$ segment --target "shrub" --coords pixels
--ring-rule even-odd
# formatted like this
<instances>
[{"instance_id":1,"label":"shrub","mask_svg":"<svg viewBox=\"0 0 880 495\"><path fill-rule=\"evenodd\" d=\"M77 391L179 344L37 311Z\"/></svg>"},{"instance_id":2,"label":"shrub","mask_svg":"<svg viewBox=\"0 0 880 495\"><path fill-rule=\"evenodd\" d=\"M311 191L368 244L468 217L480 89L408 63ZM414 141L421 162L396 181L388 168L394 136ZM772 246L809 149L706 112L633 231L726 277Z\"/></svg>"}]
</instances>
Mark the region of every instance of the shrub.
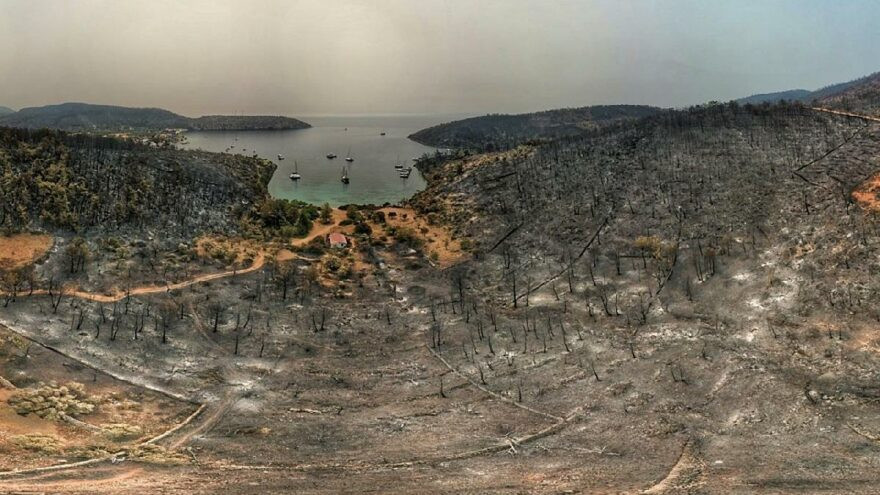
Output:
<instances>
[{"instance_id":1,"label":"shrub","mask_svg":"<svg viewBox=\"0 0 880 495\"><path fill-rule=\"evenodd\" d=\"M395 230L393 234L398 242L417 250L421 249L424 244L424 240L416 234L413 229L406 227L400 227Z\"/></svg>"},{"instance_id":2,"label":"shrub","mask_svg":"<svg viewBox=\"0 0 880 495\"><path fill-rule=\"evenodd\" d=\"M170 450L158 445L150 444L146 444L138 446L130 451L130 455L132 460L154 464L171 465L179 465L184 464L189 460L186 456L177 452Z\"/></svg>"},{"instance_id":3,"label":"shrub","mask_svg":"<svg viewBox=\"0 0 880 495\"><path fill-rule=\"evenodd\" d=\"M90 413L94 411L97 403L85 394L84 386L80 383L72 382L59 386L53 382L49 384L40 383L37 388L21 389L9 397L7 401L17 414L23 415L34 414L42 418L51 419L58 419L62 413L72 417Z\"/></svg>"},{"instance_id":4,"label":"shrub","mask_svg":"<svg viewBox=\"0 0 880 495\"><path fill-rule=\"evenodd\" d=\"M321 223L328 224L332 223L332 209L328 203L324 203L321 209L319 216Z\"/></svg>"},{"instance_id":5,"label":"shrub","mask_svg":"<svg viewBox=\"0 0 880 495\"><path fill-rule=\"evenodd\" d=\"M39 434L27 434L23 435L17 435L10 438L11 442L20 448L45 454L55 454L60 451L61 443L59 439L53 435Z\"/></svg>"},{"instance_id":6,"label":"shrub","mask_svg":"<svg viewBox=\"0 0 880 495\"><path fill-rule=\"evenodd\" d=\"M113 423L111 424L104 424L100 426L105 431L105 435L112 440L122 440L140 437L143 433L143 427L136 425L131 425L123 423Z\"/></svg>"},{"instance_id":7,"label":"shrub","mask_svg":"<svg viewBox=\"0 0 880 495\"><path fill-rule=\"evenodd\" d=\"M306 246L304 250L308 253L313 254L319 255L324 253L326 249L326 242L324 238L320 236L313 238Z\"/></svg>"},{"instance_id":8,"label":"shrub","mask_svg":"<svg viewBox=\"0 0 880 495\"><path fill-rule=\"evenodd\" d=\"M355 206L349 206L346 210L346 214L347 218L353 222L358 222L362 220L362 216Z\"/></svg>"}]
</instances>

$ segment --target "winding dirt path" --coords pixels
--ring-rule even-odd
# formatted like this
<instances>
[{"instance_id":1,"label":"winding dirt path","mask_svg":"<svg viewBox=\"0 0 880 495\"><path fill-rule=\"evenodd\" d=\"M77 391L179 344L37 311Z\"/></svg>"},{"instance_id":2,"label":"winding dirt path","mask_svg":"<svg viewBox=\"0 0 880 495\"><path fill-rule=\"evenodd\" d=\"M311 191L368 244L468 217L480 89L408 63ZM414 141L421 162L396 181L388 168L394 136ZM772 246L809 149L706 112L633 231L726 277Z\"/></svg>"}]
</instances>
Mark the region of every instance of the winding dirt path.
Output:
<instances>
[{"instance_id":1,"label":"winding dirt path","mask_svg":"<svg viewBox=\"0 0 880 495\"><path fill-rule=\"evenodd\" d=\"M880 122L880 117L866 115L843 111L820 107L809 107L815 111L833 114L843 116L858 118L865 120L876 122Z\"/></svg>"},{"instance_id":2,"label":"winding dirt path","mask_svg":"<svg viewBox=\"0 0 880 495\"><path fill-rule=\"evenodd\" d=\"M692 439L688 438L682 446L680 455L665 477L650 487L640 492L643 494L660 494L675 490L686 491L687 486L697 482L698 475L702 473L702 469L699 462L694 455Z\"/></svg>"},{"instance_id":3,"label":"winding dirt path","mask_svg":"<svg viewBox=\"0 0 880 495\"><path fill-rule=\"evenodd\" d=\"M865 210L877 212L880 211L880 199L877 198L880 193L880 173L877 173L856 187L851 193L852 198ZM820 107L811 107L812 110L820 112L860 119L871 122L880 122L880 117L878 117L831 109Z\"/></svg>"},{"instance_id":4,"label":"winding dirt path","mask_svg":"<svg viewBox=\"0 0 880 495\"><path fill-rule=\"evenodd\" d=\"M5 481L0 484L0 490L4 493L72 493L76 492L95 493L100 486L102 490L113 488L113 484L120 483L137 477L143 474L144 469L140 467L126 467L119 466L108 466L101 470L92 470L92 476L76 479L62 479L52 480L51 477L58 476L59 472L47 473L25 479Z\"/></svg>"},{"instance_id":5,"label":"winding dirt path","mask_svg":"<svg viewBox=\"0 0 880 495\"><path fill-rule=\"evenodd\" d=\"M137 287L125 292L118 292L114 294L100 294L88 291L64 289L64 295L97 302L108 303L118 302L126 297L167 292L183 289L197 284L240 275L251 273L260 269L266 264L267 258L265 251L259 251L251 266L238 270L233 270L197 276L182 282L164 285L149 285ZM290 245L297 246L304 246L314 239L328 234L338 227L339 223L346 218L346 212L334 208L332 216L334 222L330 224L315 224L309 234L305 237L292 240ZM18 297L33 295L46 295L50 292L44 288L32 291L23 291L17 294ZM295 254L294 257L309 260ZM0 291L0 295L6 295L5 291Z\"/></svg>"},{"instance_id":6,"label":"winding dirt path","mask_svg":"<svg viewBox=\"0 0 880 495\"><path fill-rule=\"evenodd\" d=\"M189 429L183 434L168 445L169 449L174 450L178 449L187 443L195 436L206 432L213 428L231 407L242 398L242 393L232 390L223 399L219 401L210 413L203 415L202 420L197 426ZM213 408L208 405L208 409Z\"/></svg>"},{"instance_id":7,"label":"winding dirt path","mask_svg":"<svg viewBox=\"0 0 880 495\"><path fill-rule=\"evenodd\" d=\"M9 478L0 480L0 492L32 491L91 492L97 487L109 491L127 486L125 482L143 476L145 472L143 467L126 464L109 464L117 454L76 463L46 467L26 471L19 474L5 473ZM354 471L377 469L382 470L392 467L406 467L465 459L500 452L556 433L582 415L582 408L577 408L565 417L551 415L510 402L514 405L554 420L553 424L533 433L485 448L428 458L419 458L394 464L353 462L333 463L321 465L273 466L238 466L242 469L271 469L300 470L338 468ZM210 431L244 395L245 389L234 387L220 399L201 405L187 420L144 444L163 443L171 450L180 449L196 436ZM130 296L160 293L183 289L196 284L255 272L265 266L267 260L266 251L260 251L250 266L244 269L203 275L175 284L141 286L122 293L98 294L86 291L65 289L64 295L92 301L112 303ZM316 238L325 236L339 228L339 223L347 217L346 212L334 208L332 224L315 224L308 236L291 241L292 246L304 246ZM192 313L196 316L194 324L207 341L219 348L205 333L204 325L192 307ZM274 372L283 371L289 363L280 358L273 367ZM43 289L17 294L21 296L47 295L49 291ZM505 399L481 387L465 376L469 383L500 399ZM439 359L457 374L462 374L438 355ZM218 466L226 470L230 466ZM117 455L126 455L124 451Z\"/></svg>"},{"instance_id":8,"label":"winding dirt path","mask_svg":"<svg viewBox=\"0 0 880 495\"><path fill-rule=\"evenodd\" d=\"M340 222L344 220L347 215L344 211L334 208L332 211L332 223L328 224L314 223L311 232L305 237L291 240L291 245L296 246L305 246L314 239L318 237L327 235L337 228Z\"/></svg>"},{"instance_id":9,"label":"winding dirt path","mask_svg":"<svg viewBox=\"0 0 880 495\"><path fill-rule=\"evenodd\" d=\"M266 256L264 252L260 252L249 267L239 270L233 270L210 274L201 275L185 281L161 286L157 285L141 286L124 292L108 295L79 290L62 289L64 295L97 302L110 303L119 301L129 296L143 295L166 292L183 289L196 284L251 273L262 268L266 262ZM17 297L25 297L35 295L46 295L50 292L44 288L31 291L21 291L16 294ZM5 291L0 291L0 295L7 295Z\"/></svg>"}]
</instances>

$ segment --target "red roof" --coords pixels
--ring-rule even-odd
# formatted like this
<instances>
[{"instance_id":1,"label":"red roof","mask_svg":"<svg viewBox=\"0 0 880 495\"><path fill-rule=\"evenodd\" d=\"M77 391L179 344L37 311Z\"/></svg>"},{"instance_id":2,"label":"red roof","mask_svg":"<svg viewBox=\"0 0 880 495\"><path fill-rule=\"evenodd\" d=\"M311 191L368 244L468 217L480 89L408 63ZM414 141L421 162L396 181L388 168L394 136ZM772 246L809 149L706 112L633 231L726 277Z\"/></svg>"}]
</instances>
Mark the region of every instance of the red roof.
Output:
<instances>
[{"instance_id":1,"label":"red roof","mask_svg":"<svg viewBox=\"0 0 880 495\"><path fill-rule=\"evenodd\" d=\"M347 244L347 239L343 234L337 233L332 233L328 236L328 240L331 245L340 244Z\"/></svg>"}]
</instances>

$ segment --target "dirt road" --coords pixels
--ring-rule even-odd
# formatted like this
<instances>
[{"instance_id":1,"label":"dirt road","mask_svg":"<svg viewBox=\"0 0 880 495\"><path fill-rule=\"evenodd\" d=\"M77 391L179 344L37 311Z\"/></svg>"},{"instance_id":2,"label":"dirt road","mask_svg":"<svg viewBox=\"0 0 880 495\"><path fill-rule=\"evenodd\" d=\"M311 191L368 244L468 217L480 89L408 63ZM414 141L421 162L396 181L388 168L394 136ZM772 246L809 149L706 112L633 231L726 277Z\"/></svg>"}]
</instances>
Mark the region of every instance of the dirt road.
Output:
<instances>
[{"instance_id":1,"label":"dirt road","mask_svg":"<svg viewBox=\"0 0 880 495\"><path fill-rule=\"evenodd\" d=\"M154 285L137 287L129 291L109 295L92 293L87 291L64 289L64 295L75 297L86 300L110 303L119 301L129 296L152 294L178 290L200 283L250 273L260 269L265 265L266 257L264 252L260 252L249 267L239 270L234 270L198 276L182 282L160 286ZM22 292L17 296L38 295L47 295L49 290L39 289L32 292Z\"/></svg>"},{"instance_id":2,"label":"dirt road","mask_svg":"<svg viewBox=\"0 0 880 495\"><path fill-rule=\"evenodd\" d=\"M811 107L812 110L827 113L844 116L853 117L875 122L880 122L880 117L866 115L825 108L819 107Z\"/></svg>"},{"instance_id":3,"label":"dirt road","mask_svg":"<svg viewBox=\"0 0 880 495\"><path fill-rule=\"evenodd\" d=\"M303 246L307 244L317 237L327 235L336 229L337 229L339 223L346 218L346 212L338 209L332 209L332 223L328 224L323 224L317 222L313 224L313 228L307 236L302 238L292 240L291 243L294 246Z\"/></svg>"}]
</instances>

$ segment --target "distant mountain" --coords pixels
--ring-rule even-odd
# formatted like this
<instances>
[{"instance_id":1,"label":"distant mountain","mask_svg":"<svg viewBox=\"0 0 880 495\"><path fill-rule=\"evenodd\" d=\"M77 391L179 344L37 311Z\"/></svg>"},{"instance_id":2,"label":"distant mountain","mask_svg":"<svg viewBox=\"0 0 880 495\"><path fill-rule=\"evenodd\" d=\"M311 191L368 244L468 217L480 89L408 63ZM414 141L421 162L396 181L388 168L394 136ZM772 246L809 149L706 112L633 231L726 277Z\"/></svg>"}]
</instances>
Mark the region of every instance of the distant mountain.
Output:
<instances>
[{"instance_id":1,"label":"distant mountain","mask_svg":"<svg viewBox=\"0 0 880 495\"><path fill-rule=\"evenodd\" d=\"M655 107L636 105L611 105L561 109L515 115L503 114L493 114L445 123L418 131L408 137L413 140L420 143L437 147L460 148L469 148L483 150L506 149L531 139L542 138L555 138L579 134L604 122L643 117L655 114L663 110Z\"/></svg>"},{"instance_id":2,"label":"distant mountain","mask_svg":"<svg viewBox=\"0 0 880 495\"><path fill-rule=\"evenodd\" d=\"M0 116L6 115L9 114L16 112L10 108L4 106L0 106Z\"/></svg>"},{"instance_id":3,"label":"distant mountain","mask_svg":"<svg viewBox=\"0 0 880 495\"><path fill-rule=\"evenodd\" d=\"M880 72L871 75L843 85L837 85L837 87L831 87L815 92L817 101L824 106L860 113L876 115L880 115ZM834 88L829 92L828 88Z\"/></svg>"},{"instance_id":4,"label":"distant mountain","mask_svg":"<svg viewBox=\"0 0 880 495\"><path fill-rule=\"evenodd\" d=\"M70 131L151 131L169 128L181 128L195 130L258 130L297 129L311 127L306 123L292 118L277 116L212 116L193 118L182 116L166 110L155 108L137 108L79 103L63 103L63 104L24 108L17 112L0 116L0 126L26 128L49 128Z\"/></svg>"},{"instance_id":5,"label":"distant mountain","mask_svg":"<svg viewBox=\"0 0 880 495\"><path fill-rule=\"evenodd\" d=\"M753 95L748 97L737 99L736 101L741 104L752 104L771 103L775 103L779 101L803 101L808 98L812 92L808 90L799 89L785 91Z\"/></svg>"},{"instance_id":6,"label":"distant mountain","mask_svg":"<svg viewBox=\"0 0 880 495\"><path fill-rule=\"evenodd\" d=\"M841 83L830 85L814 91L799 89L770 93L754 95L736 100L738 103L745 104L775 103L781 100L790 101L797 101L807 103L815 102L843 108L847 104L850 110L862 110L868 112L875 112L880 110L880 72L857 79Z\"/></svg>"}]
</instances>

